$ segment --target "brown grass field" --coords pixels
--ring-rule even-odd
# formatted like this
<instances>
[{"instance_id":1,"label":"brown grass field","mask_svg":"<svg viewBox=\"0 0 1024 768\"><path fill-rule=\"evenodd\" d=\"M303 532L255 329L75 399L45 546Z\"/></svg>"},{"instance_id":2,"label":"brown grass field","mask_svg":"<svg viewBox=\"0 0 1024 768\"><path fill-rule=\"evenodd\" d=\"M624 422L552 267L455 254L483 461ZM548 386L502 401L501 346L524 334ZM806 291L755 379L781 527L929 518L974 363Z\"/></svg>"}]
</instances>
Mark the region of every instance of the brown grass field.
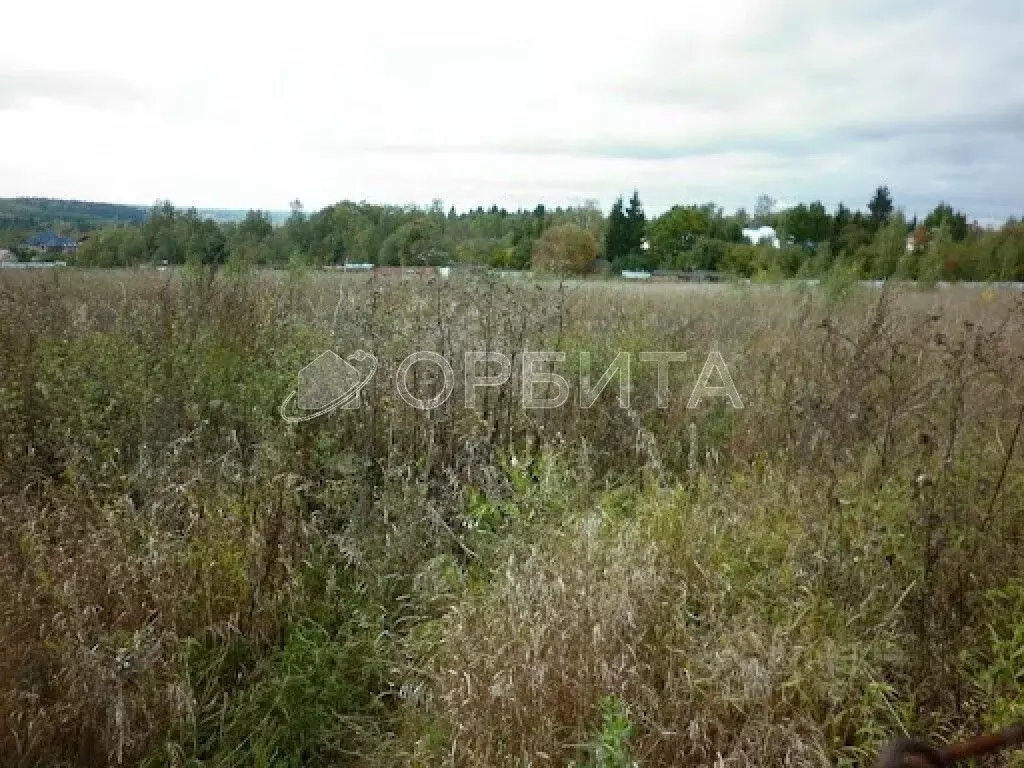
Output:
<instances>
[{"instance_id":1,"label":"brown grass field","mask_svg":"<svg viewBox=\"0 0 1024 768\"><path fill-rule=\"evenodd\" d=\"M237 274L188 270L0 272L0 764L6 766L574 766L578 768L867 765L885 739L913 731L940 743L1024 717L1024 296L992 288L867 288L833 279L814 289L791 286L691 286L466 278L405 280L306 272ZM618 353L687 352L668 375L669 401L658 408L653 367L635 364L628 409L619 405L613 382L591 408L524 409L519 375L465 407L465 352L503 351L517 371L524 351L565 351L557 372L575 386L586 352L595 381ZM291 426L278 413L301 368L327 349L343 355L372 351L380 367L356 407ZM455 392L435 411L413 410L395 393L394 376L401 359L416 349L437 352L453 363ZM689 393L712 349L725 360L745 408L711 397L688 409ZM409 377L411 391L427 398L440 379L425 366ZM1024 765L1007 754L990 766Z\"/></svg>"}]
</instances>

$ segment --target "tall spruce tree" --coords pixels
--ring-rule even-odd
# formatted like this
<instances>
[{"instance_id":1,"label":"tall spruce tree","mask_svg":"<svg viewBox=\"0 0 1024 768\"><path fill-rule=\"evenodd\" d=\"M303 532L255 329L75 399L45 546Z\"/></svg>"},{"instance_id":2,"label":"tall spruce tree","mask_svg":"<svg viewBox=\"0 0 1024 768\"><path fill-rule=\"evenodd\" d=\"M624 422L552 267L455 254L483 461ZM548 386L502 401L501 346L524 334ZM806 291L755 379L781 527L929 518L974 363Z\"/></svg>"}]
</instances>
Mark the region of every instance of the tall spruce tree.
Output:
<instances>
[{"instance_id":1,"label":"tall spruce tree","mask_svg":"<svg viewBox=\"0 0 1024 768\"><path fill-rule=\"evenodd\" d=\"M621 268L626 264L630 250L629 239L629 224L624 213L624 203L621 195L613 205L609 214L605 240L605 257L614 264L617 268Z\"/></svg>"},{"instance_id":2,"label":"tall spruce tree","mask_svg":"<svg viewBox=\"0 0 1024 768\"><path fill-rule=\"evenodd\" d=\"M637 190L635 189L626 212L627 230L627 251L635 255L641 252L646 230L646 216Z\"/></svg>"},{"instance_id":3,"label":"tall spruce tree","mask_svg":"<svg viewBox=\"0 0 1024 768\"><path fill-rule=\"evenodd\" d=\"M876 231L887 223L894 209L893 200L888 186L880 186L877 189L873 198L868 204L868 209L870 213L870 221L872 232Z\"/></svg>"}]
</instances>

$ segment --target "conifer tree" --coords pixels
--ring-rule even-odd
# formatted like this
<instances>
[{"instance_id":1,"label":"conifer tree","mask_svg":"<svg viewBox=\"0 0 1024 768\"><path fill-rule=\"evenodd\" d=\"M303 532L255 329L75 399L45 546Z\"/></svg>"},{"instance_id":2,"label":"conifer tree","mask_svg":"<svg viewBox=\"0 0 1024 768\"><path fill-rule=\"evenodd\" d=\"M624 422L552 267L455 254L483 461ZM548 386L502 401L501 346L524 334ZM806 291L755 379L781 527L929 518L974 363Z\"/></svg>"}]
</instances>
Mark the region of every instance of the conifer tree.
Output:
<instances>
[{"instance_id":1,"label":"conifer tree","mask_svg":"<svg viewBox=\"0 0 1024 768\"><path fill-rule=\"evenodd\" d=\"M626 261L630 250L629 241L629 225L625 216L623 199L619 196L613 205L609 214L605 240L605 257L618 268L622 268Z\"/></svg>"}]
</instances>

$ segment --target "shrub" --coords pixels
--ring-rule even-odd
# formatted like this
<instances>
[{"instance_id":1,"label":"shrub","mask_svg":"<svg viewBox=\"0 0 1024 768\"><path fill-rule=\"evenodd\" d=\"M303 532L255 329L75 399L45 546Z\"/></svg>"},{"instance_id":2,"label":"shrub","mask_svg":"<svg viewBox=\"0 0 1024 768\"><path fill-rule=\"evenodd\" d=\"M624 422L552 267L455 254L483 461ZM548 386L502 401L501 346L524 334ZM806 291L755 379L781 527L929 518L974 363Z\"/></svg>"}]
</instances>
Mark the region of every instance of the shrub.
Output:
<instances>
[{"instance_id":1,"label":"shrub","mask_svg":"<svg viewBox=\"0 0 1024 768\"><path fill-rule=\"evenodd\" d=\"M548 228L534 243L531 264L533 271L561 274L582 274L598 256L600 246L593 234L575 224L569 223Z\"/></svg>"}]
</instances>

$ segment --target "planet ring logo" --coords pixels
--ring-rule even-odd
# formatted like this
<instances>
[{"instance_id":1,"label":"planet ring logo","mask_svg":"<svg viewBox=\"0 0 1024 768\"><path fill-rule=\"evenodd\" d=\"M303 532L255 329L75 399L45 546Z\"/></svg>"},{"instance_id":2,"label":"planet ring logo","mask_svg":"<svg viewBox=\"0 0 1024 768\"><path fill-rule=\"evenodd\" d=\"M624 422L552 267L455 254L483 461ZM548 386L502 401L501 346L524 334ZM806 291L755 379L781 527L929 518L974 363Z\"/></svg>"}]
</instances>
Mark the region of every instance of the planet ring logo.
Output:
<instances>
[{"instance_id":1,"label":"planet ring logo","mask_svg":"<svg viewBox=\"0 0 1024 768\"><path fill-rule=\"evenodd\" d=\"M361 392L374 376L377 369L377 358L370 353L360 350L343 359L331 350L325 352L299 371L297 389L291 392L280 406L281 417L288 423L294 424L315 419L338 409L353 409L359 407Z\"/></svg>"}]
</instances>

